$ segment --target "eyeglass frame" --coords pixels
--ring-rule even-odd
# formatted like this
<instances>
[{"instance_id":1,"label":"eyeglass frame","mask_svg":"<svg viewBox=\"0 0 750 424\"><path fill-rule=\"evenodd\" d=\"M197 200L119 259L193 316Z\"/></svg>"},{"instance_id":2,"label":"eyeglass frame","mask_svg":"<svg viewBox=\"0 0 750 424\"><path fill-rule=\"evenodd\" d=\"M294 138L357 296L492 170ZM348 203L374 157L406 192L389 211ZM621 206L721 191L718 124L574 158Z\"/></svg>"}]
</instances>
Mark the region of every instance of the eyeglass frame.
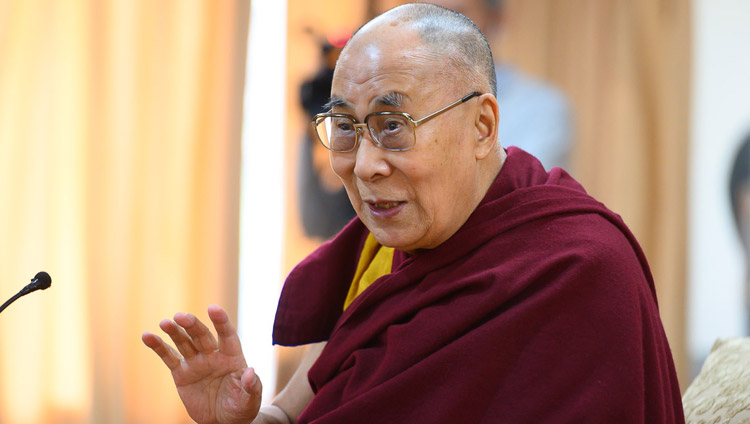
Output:
<instances>
[{"instance_id":1,"label":"eyeglass frame","mask_svg":"<svg viewBox=\"0 0 750 424\"><path fill-rule=\"evenodd\" d=\"M375 145L387 151L399 152L406 151L414 147L417 141L416 134L416 128L420 125L445 112L455 107L464 103L473 98L482 94L480 91L475 91L431 114L430 114L418 120L413 119L411 115L405 112L383 111L385 112L373 112L368 114L361 123L353 115L341 113L324 113L316 114L313 118L311 124L316 136L322 145L330 151L340 153L347 153L356 150L363 136L364 128L367 128ZM404 148L396 149L388 148L382 145L372 128L368 126L368 121L371 116L392 116L399 115L405 117L411 125L414 141L410 146ZM351 119L355 128L355 141L351 149L345 150L336 150L332 149L325 144L318 133L317 127L320 119L342 117Z\"/></svg>"}]
</instances>

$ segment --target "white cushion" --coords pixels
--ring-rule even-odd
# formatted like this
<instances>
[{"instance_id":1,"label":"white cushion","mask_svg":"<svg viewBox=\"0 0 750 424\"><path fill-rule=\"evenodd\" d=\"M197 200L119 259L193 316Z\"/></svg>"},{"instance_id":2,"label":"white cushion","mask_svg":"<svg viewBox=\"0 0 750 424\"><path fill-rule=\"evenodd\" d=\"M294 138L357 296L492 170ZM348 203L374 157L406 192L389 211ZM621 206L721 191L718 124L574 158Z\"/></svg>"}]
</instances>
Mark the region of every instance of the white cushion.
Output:
<instances>
[{"instance_id":1,"label":"white cushion","mask_svg":"<svg viewBox=\"0 0 750 424\"><path fill-rule=\"evenodd\" d=\"M699 374L684 393L683 401L686 423L750 423L750 338L729 338L716 341Z\"/></svg>"}]
</instances>

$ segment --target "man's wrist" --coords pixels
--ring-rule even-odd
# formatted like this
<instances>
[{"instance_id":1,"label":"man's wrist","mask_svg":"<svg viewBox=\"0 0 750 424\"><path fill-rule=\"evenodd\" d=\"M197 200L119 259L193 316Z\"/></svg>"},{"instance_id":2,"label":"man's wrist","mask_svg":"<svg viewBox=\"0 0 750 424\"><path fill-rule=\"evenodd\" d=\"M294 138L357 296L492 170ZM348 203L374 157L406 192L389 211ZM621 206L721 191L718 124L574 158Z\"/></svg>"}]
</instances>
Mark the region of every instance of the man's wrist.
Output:
<instances>
[{"instance_id":1,"label":"man's wrist","mask_svg":"<svg viewBox=\"0 0 750 424\"><path fill-rule=\"evenodd\" d=\"M283 409L276 405L271 404L262 406L259 411L259 415L260 421L256 420L252 423L256 424L265 423L292 424L292 421ZM262 413L263 417L260 417Z\"/></svg>"}]
</instances>

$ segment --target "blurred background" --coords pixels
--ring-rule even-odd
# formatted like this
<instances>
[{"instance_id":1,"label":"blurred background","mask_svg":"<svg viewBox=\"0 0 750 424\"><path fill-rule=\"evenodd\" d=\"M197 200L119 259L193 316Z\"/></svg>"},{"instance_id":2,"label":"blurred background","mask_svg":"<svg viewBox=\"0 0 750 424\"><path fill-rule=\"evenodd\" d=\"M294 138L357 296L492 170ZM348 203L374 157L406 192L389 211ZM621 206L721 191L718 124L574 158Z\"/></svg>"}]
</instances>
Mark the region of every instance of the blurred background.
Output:
<instances>
[{"instance_id":1,"label":"blurred background","mask_svg":"<svg viewBox=\"0 0 750 424\"><path fill-rule=\"evenodd\" d=\"M0 0L0 302L12 296L39 270L51 273L52 288L23 298L0 314L0 423L189 423L165 366L140 340L141 332L158 330L158 321L187 310L205 319L208 304L221 304L239 326L245 352L263 380L267 400L285 383L299 356L299 348L271 348L270 331L279 290L287 272L345 221L338 183L327 170L327 158L310 139L308 122L339 48L364 21L401 2L384 0L149 1ZM739 149L750 132L750 3L742 0L505 0L490 38L496 62L557 93L569 111L566 168L597 198L622 215L643 246L656 280L661 312L684 392L716 338L748 334L747 243L750 215L750 184L746 176L750 154ZM533 108L529 127L538 125Z\"/></svg>"}]
</instances>

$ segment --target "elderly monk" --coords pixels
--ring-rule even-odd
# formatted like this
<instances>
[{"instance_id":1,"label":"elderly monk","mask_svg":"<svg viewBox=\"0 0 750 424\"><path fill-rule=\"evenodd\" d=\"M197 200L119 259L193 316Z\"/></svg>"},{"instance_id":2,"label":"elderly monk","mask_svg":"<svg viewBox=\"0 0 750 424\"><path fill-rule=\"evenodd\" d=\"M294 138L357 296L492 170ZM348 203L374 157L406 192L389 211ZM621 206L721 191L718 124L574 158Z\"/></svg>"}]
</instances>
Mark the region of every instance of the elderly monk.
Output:
<instances>
[{"instance_id":1,"label":"elderly monk","mask_svg":"<svg viewBox=\"0 0 750 424\"><path fill-rule=\"evenodd\" d=\"M464 16L434 5L412 4L393 9L363 26L344 49L335 69L329 112L316 116L313 124L321 142L329 149L332 168L342 180L358 217L291 271L281 295L274 327L274 342L283 345L312 344L288 386L270 404L261 408L261 382L244 360L237 335L223 310L213 305L208 312L218 334L218 342L207 327L190 314L180 314L159 324L174 342L176 350L149 332L142 340L159 355L172 372L178 392L192 418L201 423L372 423L683 422L680 394L670 351L657 310L653 281L642 250L619 217L586 194L582 187L558 167L547 173L539 161L518 148L501 149L497 136L498 113L492 55L482 33Z\"/></svg>"}]
</instances>

